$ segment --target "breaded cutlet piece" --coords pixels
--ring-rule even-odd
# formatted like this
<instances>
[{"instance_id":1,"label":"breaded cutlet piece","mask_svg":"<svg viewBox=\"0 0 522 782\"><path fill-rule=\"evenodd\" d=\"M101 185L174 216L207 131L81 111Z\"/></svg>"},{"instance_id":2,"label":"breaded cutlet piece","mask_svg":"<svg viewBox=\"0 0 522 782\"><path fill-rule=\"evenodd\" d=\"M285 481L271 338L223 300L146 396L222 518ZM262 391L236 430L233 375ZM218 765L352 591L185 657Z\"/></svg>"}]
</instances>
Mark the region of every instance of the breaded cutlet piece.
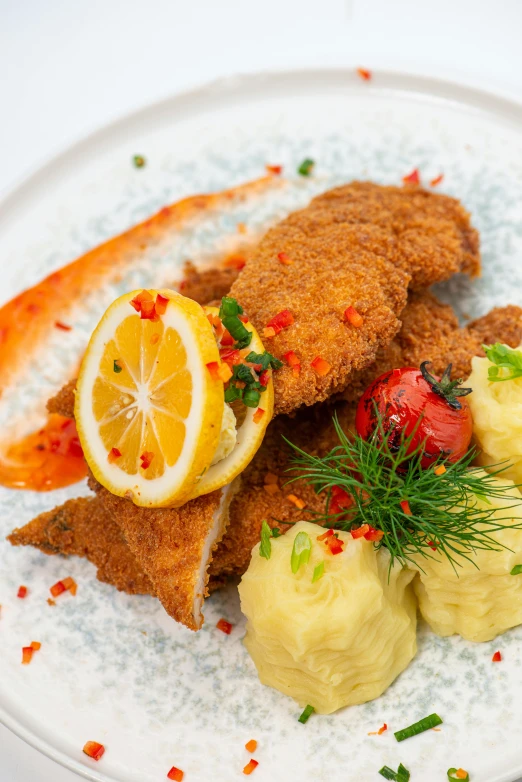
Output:
<instances>
[{"instance_id":1,"label":"breaded cutlet piece","mask_svg":"<svg viewBox=\"0 0 522 782\"><path fill-rule=\"evenodd\" d=\"M289 310L295 322L271 338L265 338L265 347L281 360L288 351L294 351L302 364L297 377L287 364L274 375L275 413L290 413L302 405L311 405L347 388L354 373L362 370L375 360L379 350L387 346L400 328L400 315L406 303L408 288L419 289L448 278L459 271L474 276L480 272L479 236L470 223L468 214L457 200L417 188L385 187L369 183L354 182L318 196L304 209L294 213L268 231L232 286L230 294L238 300L260 333L279 312ZM343 314L350 305L362 316L362 324L354 327ZM318 374L311 363L319 356L330 366L328 372ZM285 253L290 263L281 264L279 254Z\"/></svg>"},{"instance_id":2,"label":"breaded cutlet piece","mask_svg":"<svg viewBox=\"0 0 522 782\"><path fill-rule=\"evenodd\" d=\"M198 269L190 262L186 262L183 269L184 275L183 279L179 285L179 291L185 296L194 300L202 305L206 305L210 302L221 300L223 296L227 295L232 285L239 275L239 269L231 267L217 267Z\"/></svg>"},{"instance_id":3,"label":"breaded cutlet piece","mask_svg":"<svg viewBox=\"0 0 522 782\"><path fill-rule=\"evenodd\" d=\"M74 418L75 391L77 380L73 379L60 389L57 394L50 398L47 403L47 410L49 413L61 415L67 418Z\"/></svg>"}]
</instances>

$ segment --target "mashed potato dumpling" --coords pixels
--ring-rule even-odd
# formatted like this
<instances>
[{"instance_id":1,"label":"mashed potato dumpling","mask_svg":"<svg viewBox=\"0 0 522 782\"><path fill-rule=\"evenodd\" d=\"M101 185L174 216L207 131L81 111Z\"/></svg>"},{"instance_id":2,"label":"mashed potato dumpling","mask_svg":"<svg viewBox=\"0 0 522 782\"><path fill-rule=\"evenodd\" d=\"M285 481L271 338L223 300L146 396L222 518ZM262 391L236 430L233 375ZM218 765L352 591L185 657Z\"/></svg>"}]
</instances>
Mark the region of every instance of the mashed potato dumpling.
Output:
<instances>
[{"instance_id":1,"label":"mashed potato dumpling","mask_svg":"<svg viewBox=\"0 0 522 782\"><path fill-rule=\"evenodd\" d=\"M344 551L336 556L327 552L325 544L316 539L324 530L309 522L299 522L283 537L271 540L271 556L268 561L259 555L259 544L253 549L251 563L240 584L241 607L248 620L245 644L256 666L261 681L296 699L303 706L310 703L317 712L327 714L345 706L363 703L378 697L408 665L416 653L416 605L411 583L415 574L397 565L389 572L389 553L383 549L377 552L372 544L362 539L354 540L350 534L338 533L345 544ZM291 568L291 554L295 537L300 532L306 532L312 540L311 560L293 575ZM324 561L324 575L312 584L314 567Z\"/></svg>"},{"instance_id":2,"label":"mashed potato dumpling","mask_svg":"<svg viewBox=\"0 0 522 782\"><path fill-rule=\"evenodd\" d=\"M501 474L517 483L522 483L522 378L492 383L488 378L488 370L493 364L486 358L475 357L472 361L472 371L467 383L474 391L467 398L472 411L474 426L474 436L481 453L478 461L485 466L499 463L507 460L511 465Z\"/></svg>"},{"instance_id":3,"label":"mashed potato dumpling","mask_svg":"<svg viewBox=\"0 0 522 782\"><path fill-rule=\"evenodd\" d=\"M479 551L469 554L472 562L459 557L460 566L455 571L445 555L431 552L433 558L416 557L419 574L414 583L421 613L434 632L442 637L457 634L470 641L480 642L489 641L510 628L522 623L522 575L509 575L514 566L522 563L522 529L508 528L491 534L497 541L511 550ZM509 524L509 517L513 515L513 524L522 522L522 496L510 481L498 478L494 481L500 486L510 486L502 498L488 497L490 504L477 500L479 507L486 509L496 505L495 516L505 524Z\"/></svg>"}]
</instances>

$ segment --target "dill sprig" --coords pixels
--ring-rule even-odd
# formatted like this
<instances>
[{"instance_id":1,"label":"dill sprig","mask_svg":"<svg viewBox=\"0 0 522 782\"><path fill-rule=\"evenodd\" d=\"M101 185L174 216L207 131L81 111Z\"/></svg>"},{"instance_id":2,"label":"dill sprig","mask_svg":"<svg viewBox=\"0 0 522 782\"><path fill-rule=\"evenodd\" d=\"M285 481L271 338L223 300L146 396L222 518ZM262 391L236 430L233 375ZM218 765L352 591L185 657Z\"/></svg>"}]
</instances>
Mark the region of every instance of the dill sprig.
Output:
<instances>
[{"instance_id":1,"label":"dill sprig","mask_svg":"<svg viewBox=\"0 0 522 782\"><path fill-rule=\"evenodd\" d=\"M515 499L505 496L510 487L499 484L495 479L507 466L497 464L489 474L471 465L477 453L471 450L457 462L451 463L442 459L428 469L422 469L423 443L413 450L412 443L415 433L398 439L393 429L386 432L381 419L369 442L358 436L346 436L335 414L333 420L339 444L323 457L310 455L287 440L296 453L289 471L297 474L287 482L303 479L312 484L317 494L326 493L326 508L324 513L310 511L314 522L345 531L367 524L384 532L384 538L375 547L385 546L390 552L392 566L395 559L404 565L416 555L433 558L433 550L447 556L455 571L461 557L476 565L470 554L478 550L499 550L507 548L493 534L507 528L522 529L522 518L513 521ZM353 505L348 511L330 512L333 487L341 487L352 499ZM511 503L501 507L492 505L489 498L502 500ZM440 465L444 465L445 470L435 470ZM509 514L499 516L499 511Z\"/></svg>"}]
</instances>

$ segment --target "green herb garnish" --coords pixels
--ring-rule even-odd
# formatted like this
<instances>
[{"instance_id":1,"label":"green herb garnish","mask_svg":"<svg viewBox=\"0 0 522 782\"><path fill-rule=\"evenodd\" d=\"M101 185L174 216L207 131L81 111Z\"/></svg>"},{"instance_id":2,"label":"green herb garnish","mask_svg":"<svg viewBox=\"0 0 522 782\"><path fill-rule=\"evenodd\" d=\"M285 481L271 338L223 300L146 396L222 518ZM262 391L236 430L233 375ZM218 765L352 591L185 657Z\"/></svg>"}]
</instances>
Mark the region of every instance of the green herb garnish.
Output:
<instances>
[{"instance_id":1,"label":"green herb garnish","mask_svg":"<svg viewBox=\"0 0 522 782\"><path fill-rule=\"evenodd\" d=\"M113 362L113 370L115 373L119 373L121 372L123 368L119 362L121 361L119 359L115 359Z\"/></svg>"},{"instance_id":2,"label":"green herb garnish","mask_svg":"<svg viewBox=\"0 0 522 782\"><path fill-rule=\"evenodd\" d=\"M279 528L278 527L274 527L271 531L271 535L273 538L277 538L282 536L282 534Z\"/></svg>"},{"instance_id":3,"label":"green herb garnish","mask_svg":"<svg viewBox=\"0 0 522 782\"><path fill-rule=\"evenodd\" d=\"M296 574L301 566L307 564L310 558L312 545L310 536L304 532L300 532L295 536L291 557L291 565L292 573Z\"/></svg>"},{"instance_id":4,"label":"green herb garnish","mask_svg":"<svg viewBox=\"0 0 522 782\"><path fill-rule=\"evenodd\" d=\"M385 766L379 770L379 774L388 780L393 780L396 782L408 782L410 778L410 772L406 769L402 763L398 767L398 772L393 771L389 766Z\"/></svg>"},{"instance_id":5,"label":"green herb garnish","mask_svg":"<svg viewBox=\"0 0 522 782\"><path fill-rule=\"evenodd\" d=\"M283 366L283 362L278 359L267 351L262 354L259 354L252 351L246 357L246 361L255 364L261 365L261 371L266 371L270 367L275 370L279 369Z\"/></svg>"},{"instance_id":6,"label":"green herb garnish","mask_svg":"<svg viewBox=\"0 0 522 782\"><path fill-rule=\"evenodd\" d=\"M248 387L244 389L243 394L242 400L245 406L253 408L258 408L261 397L261 393L255 388Z\"/></svg>"},{"instance_id":7,"label":"green herb garnish","mask_svg":"<svg viewBox=\"0 0 522 782\"><path fill-rule=\"evenodd\" d=\"M522 564L518 564L517 566L516 564L510 572L510 575L514 576L518 575L522 573Z\"/></svg>"},{"instance_id":8,"label":"green herb garnish","mask_svg":"<svg viewBox=\"0 0 522 782\"><path fill-rule=\"evenodd\" d=\"M221 319L224 327L227 329L237 344L236 347L241 349L247 347L250 343L252 339L252 332L248 331L237 315L229 315L231 316L226 316Z\"/></svg>"},{"instance_id":9,"label":"green herb garnish","mask_svg":"<svg viewBox=\"0 0 522 782\"><path fill-rule=\"evenodd\" d=\"M239 304L236 299L226 296L222 298L220 307L219 312L219 317L222 321L224 317L231 316L237 316L243 313L243 308Z\"/></svg>"},{"instance_id":10,"label":"green herb garnish","mask_svg":"<svg viewBox=\"0 0 522 782\"><path fill-rule=\"evenodd\" d=\"M522 377L522 352L511 348L501 343L496 343L492 346L482 345L483 348L489 361L495 365L488 368L488 380L491 382L498 382L510 380Z\"/></svg>"},{"instance_id":11,"label":"green herb garnish","mask_svg":"<svg viewBox=\"0 0 522 782\"><path fill-rule=\"evenodd\" d=\"M225 390L224 399L226 403L230 404L238 400L241 400L243 396L243 389L237 387L237 386L230 384L228 388Z\"/></svg>"},{"instance_id":12,"label":"green herb garnish","mask_svg":"<svg viewBox=\"0 0 522 782\"><path fill-rule=\"evenodd\" d=\"M314 583L320 579L323 576L325 563L324 562L324 561L320 563L314 568L314 570L312 578L312 583Z\"/></svg>"},{"instance_id":13,"label":"green herb garnish","mask_svg":"<svg viewBox=\"0 0 522 782\"><path fill-rule=\"evenodd\" d=\"M327 526L346 531L367 524L384 532L382 540L374 545L389 548L392 565L396 558L403 566L416 555L433 558L431 546L435 545L437 553L446 556L456 569L461 557L474 564L471 554L478 550L501 550L507 548L492 535L504 529L522 529L522 518L515 516L513 503L504 507L484 506L476 500L482 496L505 501L508 487L498 483L497 478L506 466L501 465L489 474L470 466L476 455L473 450L455 463L445 462L446 470L442 475L436 475L433 469L422 470L423 443L416 449L410 446L415 433L398 439L394 430L385 433L381 419L369 442L356 435L351 440L342 429L335 415L334 423L340 444L323 457L313 456L291 444L297 454L289 471L297 473L289 482L303 478L312 485L317 493L326 493L326 512L314 514L313 522L326 522ZM355 501L348 517L344 509L331 513L334 486L342 489ZM406 499L412 515L405 515L403 504ZM522 516L522 504L516 509Z\"/></svg>"},{"instance_id":14,"label":"green herb garnish","mask_svg":"<svg viewBox=\"0 0 522 782\"><path fill-rule=\"evenodd\" d=\"M145 166L146 162L145 158L143 156L139 155L134 155L133 158L133 162L135 167L137 168L141 168Z\"/></svg>"},{"instance_id":15,"label":"green herb garnish","mask_svg":"<svg viewBox=\"0 0 522 782\"><path fill-rule=\"evenodd\" d=\"M298 174L302 176L310 176L315 165L315 161L311 159L307 158L300 164L297 170Z\"/></svg>"},{"instance_id":16,"label":"green herb garnish","mask_svg":"<svg viewBox=\"0 0 522 782\"><path fill-rule=\"evenodd\" d=\"M458 772L462 772L465 770L461 769L451 768L447 771L448 780L451 782L469 782L469 775L466 771L464 776L457 776Z\"/></svg>"},{"instance_id":17,"label":"green herb garnish","mask_svg":"<svg viewBox=\"0 0 522 782\"><path fill-rule=\"evenodd\" d=\"M265 519L262 523L261 534L261 539L259 552L260 556L268 560L270 559L271 555L271 529Z\"/></svg>"},{"instance_id":18,"label":"green herb garnish","mask_svg":"<svg viewBox=\"0 0 522 782\"><path fill-rule=\"evenodd\" d=\"M432 714L405 728L394 733L396 740L400 742L433 728L443 723L443 720L435 713Z\"/></svg>"},{"instance_id":19,"label":"green herb garnish","mask_svg":"<svg viewBox=\"0 0 522 782\"><path fill-rule=\"evenodd\" d=\"M307 705L302 713L298 719L299 723L305 724L308 720L311 715L315 710L313 706L309 705Z\"/></svg>"}]
</instances>

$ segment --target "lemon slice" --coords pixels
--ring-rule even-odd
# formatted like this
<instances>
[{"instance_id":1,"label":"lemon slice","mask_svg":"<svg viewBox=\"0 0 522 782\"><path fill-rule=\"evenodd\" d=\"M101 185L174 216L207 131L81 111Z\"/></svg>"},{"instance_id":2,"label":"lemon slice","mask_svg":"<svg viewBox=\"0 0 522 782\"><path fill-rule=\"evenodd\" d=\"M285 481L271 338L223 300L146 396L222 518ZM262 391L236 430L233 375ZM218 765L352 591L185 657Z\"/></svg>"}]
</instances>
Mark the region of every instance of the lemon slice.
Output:
<instances>
[{"instance_id":1,"label":"lemon slice","mask_svg":"<svg viewBox=\"0 0 522 782\"><path fill-rule=\"evenodd\" d=\"M234 448L227 456L216 463L211 465L198 482L190 498L206 494L230 483L247 467L262 443L267 427L273 415L274 405L274 394L272 372L270 368L267 372L267 385L265 390L261 395L258 408L246 407L242 402L238 402L232 407L237 419L236 443ZM253 352L260 354L264 353L264 346L257 332L250 322L245 322L245 328L252 333L252 339L248 349L240 352L246 354ZM204 307L205 312L216 317L219 312L218 308L212 307Z\"/></svg>"},{"instance_id":2,"label":"lemon slice","mask_svg":"<svg viewBox=\"0 0 522 782\"><path fill-rule=\"evenodd\" d=\"M193 301L171 290L134 292L122 296L110 306L91 337L78 377L75 413L79 436L87 462L97 480L115 495L130 497L136 505L148 507L178 506L200 493L201 475L206 473L218 446L224 409L224 381L209 372L207 365L219 361L219 353L212 327L202 307Z\"/></svg>"}]
</instances>

